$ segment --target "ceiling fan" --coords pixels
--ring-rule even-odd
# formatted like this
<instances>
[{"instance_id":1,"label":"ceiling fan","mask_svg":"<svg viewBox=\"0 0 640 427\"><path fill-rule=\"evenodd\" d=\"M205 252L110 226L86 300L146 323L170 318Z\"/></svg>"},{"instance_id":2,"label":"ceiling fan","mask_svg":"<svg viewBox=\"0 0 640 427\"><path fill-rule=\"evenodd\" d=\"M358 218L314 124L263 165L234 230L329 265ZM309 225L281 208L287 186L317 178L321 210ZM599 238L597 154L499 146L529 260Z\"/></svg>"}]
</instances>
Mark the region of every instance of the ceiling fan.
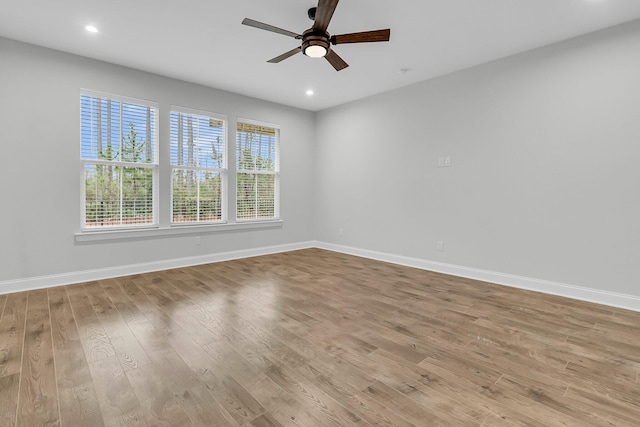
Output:
<instances>
[{"instance_id":1,"label":"ceiling fan","mask_svg":"<svg viewBox=\"0 0 640 427\"><path fill-rule=\"evenodd\" d=\"M390 41L390 29L377 30L338 35L331 35L327 32L327 28L338 4L339 0L319 0L318 6L309 9L308 14L309 18L314 21L313 26L300 34L247 18L243 19L242 24L302 40L301 45L268 61L270 63L278 63L300 52L310 57L319 58L324 57L338 72L349 65L329 46L339 44Z\"/></svg>"}]
</instances>

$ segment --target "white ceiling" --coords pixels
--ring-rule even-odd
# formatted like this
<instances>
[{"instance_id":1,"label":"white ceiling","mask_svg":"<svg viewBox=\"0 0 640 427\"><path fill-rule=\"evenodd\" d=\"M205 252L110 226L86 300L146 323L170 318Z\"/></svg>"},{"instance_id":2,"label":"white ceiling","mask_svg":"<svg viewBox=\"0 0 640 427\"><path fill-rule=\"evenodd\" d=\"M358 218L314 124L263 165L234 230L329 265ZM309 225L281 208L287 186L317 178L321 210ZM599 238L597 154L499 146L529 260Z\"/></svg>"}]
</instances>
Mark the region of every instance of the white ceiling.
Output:
<instances>
[{"instance_id":1,"label":"white ceiling","mask_svg":"<svg viewBox=\"0 0 640 427\"><path fill-rule=\"evenodd\" d=\"M313 25L307 16L307 9L315 5L313 0L55 0L0 0L0 36L35 44L300 108L316 111L600 29L640 18L640 0L340 0L328 30L332 35L391 27L391 42L336 46L335 50L351 67L337 73L324 59L312 59L299 54L278 64L270 64L265 61L297 46L298 40L242 25L241 20L246 17L299 33ZM83 29L89 23L100 29L99 34L90 34ZM306 96L306 89L313 89L316 95Z\"/></svg>"}]
</instances>

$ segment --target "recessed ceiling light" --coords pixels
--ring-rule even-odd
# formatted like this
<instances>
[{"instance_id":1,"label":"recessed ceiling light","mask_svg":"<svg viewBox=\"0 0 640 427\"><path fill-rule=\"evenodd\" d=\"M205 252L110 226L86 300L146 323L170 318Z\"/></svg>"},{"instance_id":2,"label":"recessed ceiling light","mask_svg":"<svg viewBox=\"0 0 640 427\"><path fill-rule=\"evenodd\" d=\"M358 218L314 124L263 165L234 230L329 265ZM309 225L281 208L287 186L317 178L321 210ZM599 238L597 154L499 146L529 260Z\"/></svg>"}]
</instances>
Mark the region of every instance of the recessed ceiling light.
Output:
<instances>
[{"instance_id":1,"label":"recessed ceiling light","mask_svg":"<svg viewBox=\"0 0 640 427\"><path fill-rule=\"evenodd\" d=\"M98 31L97 27L96 27L92 25L86 25L85 28L86 31L93 33L97 33Z\"/></svg>"},{"instance_id":2,"label":"recessed ceiling light","mask_svg":"<svg viewBox=\"0 0 640 427\"><path fill-rule=\"evenodd\" d=\"M306 91L306 94L310 96L314 94L314 91L310 89Z\"/></svg>"}]
</instances>

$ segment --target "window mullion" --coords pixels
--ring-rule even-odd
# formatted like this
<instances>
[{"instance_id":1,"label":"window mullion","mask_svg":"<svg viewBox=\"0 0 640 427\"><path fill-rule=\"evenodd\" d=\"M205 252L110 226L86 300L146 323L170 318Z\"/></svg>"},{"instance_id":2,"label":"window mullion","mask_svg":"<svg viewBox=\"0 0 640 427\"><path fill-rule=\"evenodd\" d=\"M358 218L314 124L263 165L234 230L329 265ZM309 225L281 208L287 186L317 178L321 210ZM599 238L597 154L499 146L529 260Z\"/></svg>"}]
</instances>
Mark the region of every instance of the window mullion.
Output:
<instances>
[{"instance_id":1,"label":"window mullion","mask_svg":"<svg viewBox=\"0 0 640 427\"><path fill-rule=\"evenodd\" d=\"M198 176L198 172L197 170L194 174L195 179L196 183L196 217L197 221L200 221L200 205L201 201L200 196L200 181Z\"/></svg>"},{"instance_id":2,"label":"window mullion","mask_svg":"<svg viewBox=\"0 0 640 427\"><path fill-rule=\"evenodd\" d=\"M256 219L258 218L258 209L259 191L258 180L258 176L259 175L255 174L255 202L254 206Z\"/></svg>"},{"instance_id":3,"label":"window mullion","mask_svg":"<svg viewBox=\"0 0 640 427\"><path fill-rule=\"evenodd\" d=\"M120 206L119 225L122 225L123 221L123 211L124 213L123 204L123 169L124 169L121 165L119 168L120 173L119 174L119 187L120 193L119 198Z\"/></svg>"}]
</instances>

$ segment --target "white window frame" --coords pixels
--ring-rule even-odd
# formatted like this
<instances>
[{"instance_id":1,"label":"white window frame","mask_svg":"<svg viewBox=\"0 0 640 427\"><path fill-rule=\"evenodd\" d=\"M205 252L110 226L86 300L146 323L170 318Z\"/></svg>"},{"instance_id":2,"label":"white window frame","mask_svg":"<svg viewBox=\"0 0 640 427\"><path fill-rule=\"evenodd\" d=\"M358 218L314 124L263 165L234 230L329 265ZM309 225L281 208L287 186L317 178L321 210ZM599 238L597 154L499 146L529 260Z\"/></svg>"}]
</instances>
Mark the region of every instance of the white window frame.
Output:
<instances>
[{"instance_id":1,"label":"white window frame","mask_svg":"<svg viewBox=\"0 0 640 427\"><path fill-rule=\"evenodd\" d=\"M99 91L81 88L79 92L79 142L78 146L82 149L82 95L147 106L155 110L154 143L154 163L128 163L122 162L122 166L149 167L153 169L152 186L153 224L134 224L85 227L86 217L85 168L87 164L98 164L104 162L99 159L83 159L80 150L80 211L81 219L78 230L74 234L76 243L87 243L105 241L116 241L178 236L196 236L222 232L281 228L284 222L280 217L280 125L238 117L233 117L228 120L226 115L195 109L170 105L169 114L162 113L157 102ZM171 197L172 187L172 168L169 148L170 144L170 111L194 113L225 121L226 128L225 183L222 188L223 221L172 224L172 200L166 203L167 196ZM237 149L236 132L237 122L269 127L278 130L274 195L274 218L247 219L237 220L237 182L236 159ZM236 198L232 200L231 187L235 187ZM166 127L167 131L159 132ZM163 207L162 213L159 206Z\"/></svg>"},{"instance_id":2,"label":"white window frame","mask_svg":"<svg viewBox=\"0 0 640 427\"><path fill-rule=\"evenodd\" d=\"M81 89L79 96L79 116L80 120L79 133L80 148L82 151L82 96L86 96L124 103L141 105L153 109L155 117L154 123L153 144L154 161L150 163L144 163L100 160L98 159L84 159L80 151L80 180L81 188L80 192L81 198L81 233L98 233L118 231L159 228L159 123L160 119L159 112L159 106L157 102L91 90ZM152 222L148 224L112 225L106 226L87 226L86 217L86 189L85 185L86 168L88 164L93 165L103 164L126 167L147 168L152 169ZM124 126L120 116L120 131L124 132Z\"/></svg>"},{"instance_id":3,"label":"white window frame","mask_svg":"<svg viewBox=\"0 0 640 427\"><path fill-rule=\"evenodd\" d=\"M170 154L169 161L171 167L170 184L170 221L171 227L184 227L226 224L228 216L228 172L229 146L228 141L229 131L228 127L229 121L226 115L174 105L171 105L169 116L170 123L169 127L171 127L171 117L172 113L186 114L209 118L210 119L221 120L224 124L224 142L223 146L225 151L223 157L223 163L222 168L209 168L196 166L194 167L189 166L175 165L171 163ZM173 222L173 174L175 169L184 170L192 170L197 172L204 171L220 172L221 180L221 220L215 221ZM171 151L171 135L169 145Z\"/></svg>"},{"instance_id":4,"label":"white window frame","mask_svg":"<svg viewBox=\"0 0 640 427\"><path fill-rule=\"evenodd\" d=\"M280 221L280 125L252 119L238 117L235 128L234 149L236 166L235 175L236 179L235 192L236 217L235 219L237 223L254 223L276 221ZM275 163L273 172L269 171L262 171L241 169L237 169L237 154L238 150L237 135L237 128L240 123L251 125L273 128L276 132ZM265 174L274 175L274 217L270 218L250 218L244 219L238 218L238 214L237 210L238 204L238 199L237 178L240 173Z\"/></svg>"}]
</instances>

